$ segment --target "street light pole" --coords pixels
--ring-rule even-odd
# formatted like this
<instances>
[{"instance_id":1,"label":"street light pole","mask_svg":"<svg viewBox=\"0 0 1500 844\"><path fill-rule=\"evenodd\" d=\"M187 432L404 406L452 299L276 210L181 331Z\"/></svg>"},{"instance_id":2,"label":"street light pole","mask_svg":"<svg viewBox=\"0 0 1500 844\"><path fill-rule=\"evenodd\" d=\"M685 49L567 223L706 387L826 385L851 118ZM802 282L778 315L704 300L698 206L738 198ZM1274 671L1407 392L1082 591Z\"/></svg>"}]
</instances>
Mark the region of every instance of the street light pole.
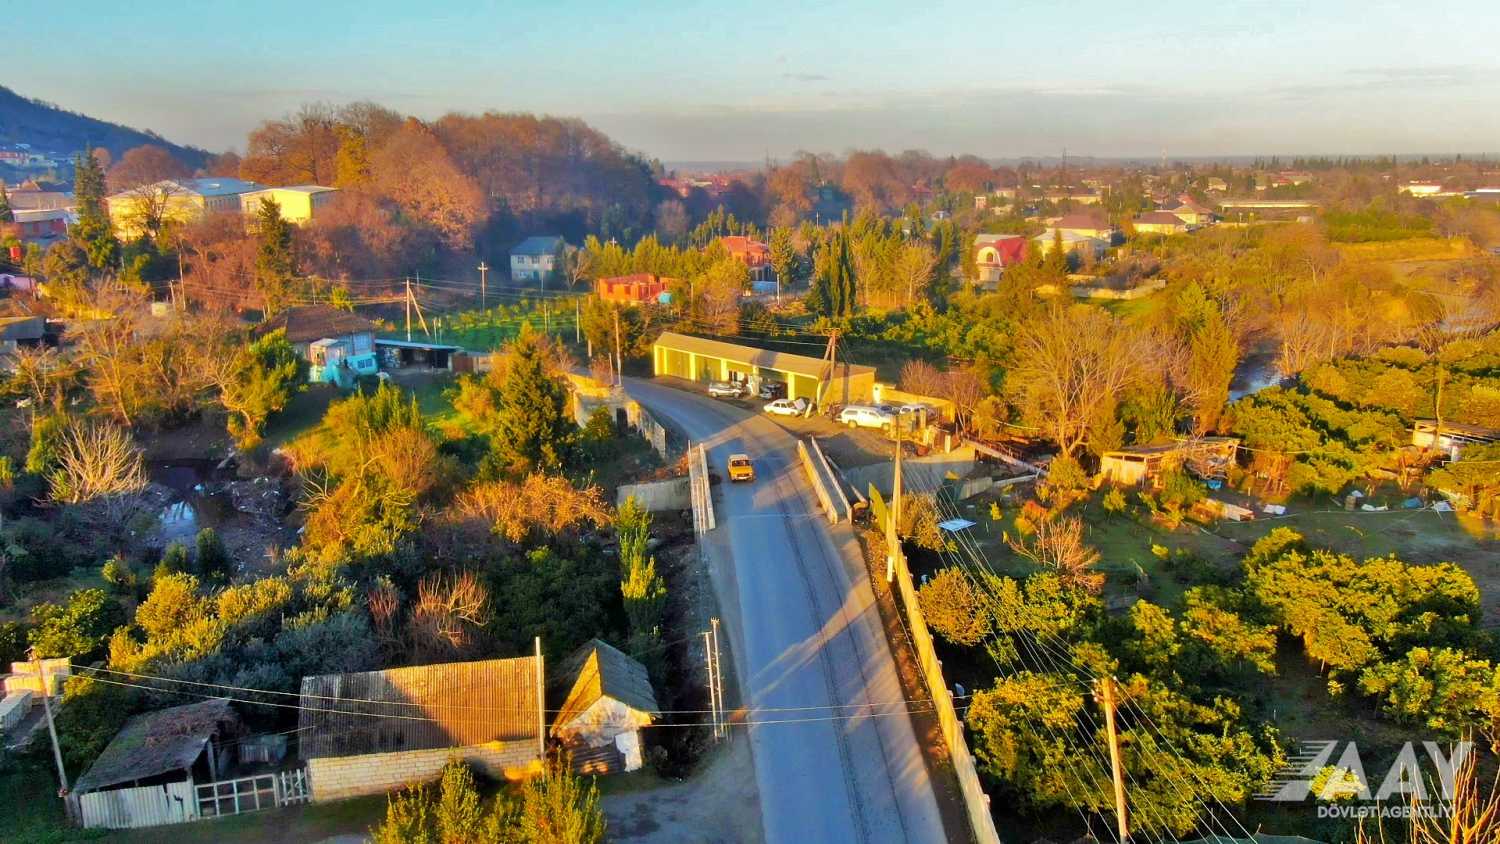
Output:
<instances>
[{"instance_id":1,"label":"street light pole","mask_svg":"<svg viewBox=\"0 0 1500 844\"><path fill-rule=\"evenodd\" d=\"M486 262L482 260L480 264L477 268L481 274L481 310L487 310L487 272L489 269Z\"/></svg>"}]
</instances>

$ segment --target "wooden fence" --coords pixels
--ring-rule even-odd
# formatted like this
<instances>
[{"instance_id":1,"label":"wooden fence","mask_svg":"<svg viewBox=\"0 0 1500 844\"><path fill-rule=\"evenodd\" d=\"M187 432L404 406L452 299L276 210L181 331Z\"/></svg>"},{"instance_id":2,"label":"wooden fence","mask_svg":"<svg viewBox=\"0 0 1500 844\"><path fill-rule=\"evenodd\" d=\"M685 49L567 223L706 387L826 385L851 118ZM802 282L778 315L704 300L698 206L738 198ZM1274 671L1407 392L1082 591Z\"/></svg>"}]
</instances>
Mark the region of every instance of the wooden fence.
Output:
<instances>
[{"instance_id":1,"label":"wooden fence","mask_svg":"<svg viewBox=\"0 0 1500 844\"><path fill-rule=\"evenodd\" d=\"M189 779L160 785L89 792L80 795L78 804L83 827L90 828L129 829L185 822L198 818L193 784Z\"/></svg>"}]
</instances>

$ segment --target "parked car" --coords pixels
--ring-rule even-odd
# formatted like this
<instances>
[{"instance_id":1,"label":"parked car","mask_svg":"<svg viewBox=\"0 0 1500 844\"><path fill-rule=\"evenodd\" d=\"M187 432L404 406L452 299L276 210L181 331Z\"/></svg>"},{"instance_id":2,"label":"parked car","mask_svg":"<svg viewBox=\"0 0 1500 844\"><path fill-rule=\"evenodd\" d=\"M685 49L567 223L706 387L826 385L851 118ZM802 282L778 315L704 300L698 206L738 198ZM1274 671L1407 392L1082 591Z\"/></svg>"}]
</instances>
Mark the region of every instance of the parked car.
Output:
<instances>
[{"instance_id":1,"label":"parked car","mask_svg":"<svg viewBox=\"0 0 1500 844\"><path fill-rule=\"evenodd\" d=\"M885 429L891 428L895 417L879 407L860 405L850 405L843 408L835 418L838 423L847 425L851 428L862 427Z\"/></svg>"},{"instance_id":2,"label":"parked car","mask_svg":"<svg viewBox=\"0 0 1500 844\"><path fill-rule=\"evenodd\" d=\"M762 384L759 394L760 399L770 400L781 399L787 397L787 382L771 380L766 380Z\"/></svg>"},{"instance_id":3,"label":"parked car","mask_svg":"<svg viewBox=\"0 0 1500 844\"><path fill-rule=\"evenodd\" d=\"M740 453L731 455L728 460L727 467L728 475L731 482L748 481L753 482L755 478L754 468L751 459L747 454Z\"/></svg>"},{"instance_id":4,"label":"parked car","mask_svg":"<svg viewBox=\"0 0 1500 844\"><path fill-rule=\"evenodd\" d=\"M715 398L738 398L744 394L745 388L741 382L715 381L710 383L707 389L708 395Z\"/></svg>"},{"instance_id":5,"label":"parked car","mask_svg":"<svg viewBox=\"0 0 1500 844\"><path fill-rule=\"evenodd\" d=\"M776 400L764 405L763 409L768 415L797 416L804 414L808 404L806 399L800 397L794 400L784 398Z\"/></svg>"}]
</instances>

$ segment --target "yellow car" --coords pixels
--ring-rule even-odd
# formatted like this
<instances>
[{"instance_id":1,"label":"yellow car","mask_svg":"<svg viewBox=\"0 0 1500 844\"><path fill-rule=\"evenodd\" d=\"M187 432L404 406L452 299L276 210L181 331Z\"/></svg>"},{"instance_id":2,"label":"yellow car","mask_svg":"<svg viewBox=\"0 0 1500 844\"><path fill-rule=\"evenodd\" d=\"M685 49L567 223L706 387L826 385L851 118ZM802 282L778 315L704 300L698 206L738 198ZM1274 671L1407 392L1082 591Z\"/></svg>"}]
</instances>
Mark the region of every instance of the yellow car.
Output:
<instances>
[{"instance_id":1,"label":"yellow car","mask_svg":"<svg viewBox=\"0 0 1500 844\"><path fill-rule=\"evenodd\" d=\"M755 477L754 468L750 457L746 454L734 454L729 457L727 465L728 475L731 482L746 481L754 482Z\"/></svg>"}]
</instances>

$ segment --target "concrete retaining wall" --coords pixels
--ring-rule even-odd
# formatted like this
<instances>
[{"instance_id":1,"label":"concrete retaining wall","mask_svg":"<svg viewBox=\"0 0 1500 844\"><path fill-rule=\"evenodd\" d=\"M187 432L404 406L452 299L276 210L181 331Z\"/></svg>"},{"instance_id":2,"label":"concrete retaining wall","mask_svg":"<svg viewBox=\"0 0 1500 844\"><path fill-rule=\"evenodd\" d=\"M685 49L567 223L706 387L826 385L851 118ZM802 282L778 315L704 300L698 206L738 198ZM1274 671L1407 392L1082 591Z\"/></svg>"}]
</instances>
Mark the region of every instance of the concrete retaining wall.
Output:
<instances>
[{"instance_id":1,"label":"concrete retaining wall","mask_svg":"<svg viewBox=\"0 0 1500 844\"><path fill-rule=\"evenodd\" d=\"M639 505L651 512L681 511L690 509L692 505L691 483L690 478L685 477L661 481L620 485L617 495L617 506L623 505L628 498L634 497Z\"/></svg>"},{"instance_id":2,"label":"concrete retaining wall","mask_svg":"<svg viewBox=\"0 0 1500 844\"><path fill-rule=\"evenodd\" d=\"M975 467L975 454L972 448L962 447L945 454L931 454L925 457L903 458L903 486L905 492L932 492L938 488L948 473L952 472L962 479ZM871 483L887 497L891 494L893 466L891 461L843 469L844 479L855 489L866 490Z\"/></svg>"},{"instance_id":3,"label":"concrete retaining wall","mask_svg":"<svg viewBox=\"0 0 1500 844\"><path fill-rule=\"evenodd\" d=\"M388 792L408 784L435 780L449 759L456 756L493 779L524 779L540 772L542 764L539 746L535 740L509 742L498 742L458 748L442 748L356 756L315 758L307 761L313 801L320 802Z\"/></svg>"}]
</instances>

